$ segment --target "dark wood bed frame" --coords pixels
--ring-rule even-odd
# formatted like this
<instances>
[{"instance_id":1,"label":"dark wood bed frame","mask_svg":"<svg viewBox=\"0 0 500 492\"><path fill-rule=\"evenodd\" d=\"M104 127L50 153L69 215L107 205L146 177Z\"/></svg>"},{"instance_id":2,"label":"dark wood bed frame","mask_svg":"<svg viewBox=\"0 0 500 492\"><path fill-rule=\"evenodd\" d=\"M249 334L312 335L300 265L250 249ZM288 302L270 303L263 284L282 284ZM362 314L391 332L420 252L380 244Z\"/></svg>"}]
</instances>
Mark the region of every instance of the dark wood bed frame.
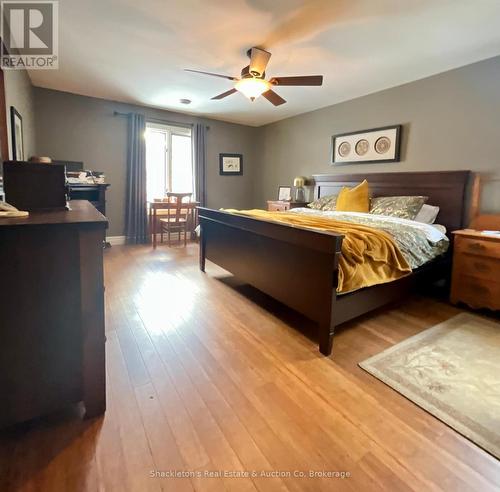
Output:
<instances>
[{"instance_id":1,"label":"dark wood bed frame","mask_svg":"<svg viewBox=\"0 0 500 492\"><path fill-rule=\"evenodd\" d=\"M227 270L237 277L318 323L320 352L325 355L331 355L334 330L336 326L375 309L403 298L414 291L420 285L428 285L435 281L448 278L451 264L451 252L428 263L404 278L389 283L366 288L347 294L337 295L338 267L343 235L336 233L314 231L306 228L252 218L206 208L199 208L201 230L200 247L200 269L205 272L205 263L207 259ZM334 175L315 175L315 197L337 194L343 186L353 187L365 178L369 180L371 196L416 195L429 196L427 203L441 207L437 223L446 226L448 232L462 228L469 222L468 213L474 175L469 171L382 173Z\"/></svg>"}]
</instances>

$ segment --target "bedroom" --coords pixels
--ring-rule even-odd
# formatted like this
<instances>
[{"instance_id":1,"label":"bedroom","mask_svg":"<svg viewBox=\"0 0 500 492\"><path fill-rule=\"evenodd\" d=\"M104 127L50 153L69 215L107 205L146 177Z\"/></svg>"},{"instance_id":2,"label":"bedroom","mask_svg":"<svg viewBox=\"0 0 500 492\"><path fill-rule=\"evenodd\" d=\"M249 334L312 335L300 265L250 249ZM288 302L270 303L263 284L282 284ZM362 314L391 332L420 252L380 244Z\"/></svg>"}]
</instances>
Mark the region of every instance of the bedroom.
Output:
<instances>
[{"instance_id":1,"label":"bedroom","mask_svg":"<svg viewBox=\"0 0 500 492\"><path fill-rule=\"evenodd\" d=\"M26 218L0 218L0 273L2 281L0 373L2 391L0 481L2 490L498 490L500 475L498 360L500 329L498 314L499 235L460 230L498 230L500 209L500 29L500 4L488 1L337 2L318 0L180 2L64 1L52 5L57 67L25 70L2 65L4 101L0 122L2 160L29 161L14 167L73 170L69 206L77 211L79 186L106 190L97 206L107 219L95 218L96 237L104 236L109 246L78 257L62 236L41 232L36 209ZM244 80L249 63L286 103L267 93L251 101L233 80L185 71L192 69ZM63 305L75 280L83 291L90 271L96 283L94 310L78 299L81 316ZM62 371L68 373L64 406L55 394ZM417 237L429 258L417 265L412 241ZM308 86L287 86L286 77L315 76ZM22 59L22 49L3 39L9 59ZM395 213L384 197L411 196ZM39 321L56 318L61 338ZM14 246L23 233L37 249ZM322 198L332 209L315 211L313 203ZM416 221L415 217L439 207L437 216ZM5 200L17 205L8 188L4 167ZM43 356L46 349L62 362L55 366ZM391 266L376 258L383 249L392 260ZM190 193L183 203L165 193ZM362 139L375 150L363 158ZM389 151L377 145L380 138L388 139ZM356 248L362 248L361 261L353 262ZM243 214L227 210L271 210ZM37 186L23 189L33 199ZM29 313L39 314L32 324L26 322ZM348 287L355 278L370 282ZM87 320L89 311L104 316ZM51 158L51 166L35 162Z\"/></svg>"}]
</instances>

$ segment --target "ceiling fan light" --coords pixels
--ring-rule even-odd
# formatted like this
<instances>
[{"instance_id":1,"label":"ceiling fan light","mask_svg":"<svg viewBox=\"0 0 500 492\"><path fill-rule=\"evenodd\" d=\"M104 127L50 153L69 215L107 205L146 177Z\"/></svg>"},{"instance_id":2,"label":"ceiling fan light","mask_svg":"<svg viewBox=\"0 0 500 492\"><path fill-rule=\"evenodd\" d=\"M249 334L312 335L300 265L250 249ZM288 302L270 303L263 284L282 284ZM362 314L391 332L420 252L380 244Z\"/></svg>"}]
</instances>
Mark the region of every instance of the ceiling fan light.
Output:
<instances>
[{"instance_id":1,"label":"ceiling fan light","mask_svg":"<svg viewBox=\"0 0 500 492\"><path fill-rule=\"evenodd\" d=\"M237 90L253 101L263 93L270 89L270 84L266 80L258 78L248 77L250 78L244 78L236 82L235 87Z\"/></svg>"}]
</instances>

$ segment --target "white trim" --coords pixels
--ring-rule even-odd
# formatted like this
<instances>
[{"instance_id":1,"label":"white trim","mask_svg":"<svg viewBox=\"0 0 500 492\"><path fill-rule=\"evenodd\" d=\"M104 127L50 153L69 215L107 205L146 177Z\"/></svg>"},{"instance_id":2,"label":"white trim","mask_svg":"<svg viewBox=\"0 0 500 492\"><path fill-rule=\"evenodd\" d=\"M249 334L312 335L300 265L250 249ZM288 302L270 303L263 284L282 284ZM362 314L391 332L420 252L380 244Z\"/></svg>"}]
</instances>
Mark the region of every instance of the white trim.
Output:
<instances>
[{"instance_id":1,"label":"white trim","mask_svg":"<svg viewBox=\"0 0 500 492\"><path fill-rule=\"evenodd\" d=\"M106 238L106 242L107 242L112 246L125 245L126 243L126 237L124 236L107 236ZM179 241L178 232L174 232L176 233L172 233L172 239L175 241ZM157 233L156 235L158 244L160 244L161 237L161 233ZM166 233L164 233L164 240L166 243ZM188 236L190 235L188 230ZM190 240L189 237L188 240Z\"/></svg>"},{"instance_id":2,"label":"white trim","mask_svg":"<svg viewBox=\"0 0 500 492\"><path fill-rule=\"evenodd\" d=\"M106 238L107 243L108 242L113 246L120 245L124 245L125 243L125 236L109 236L107 237Z\"/></svg>"},{"instance_id":3,"label":"white trim","mask_svg":"<svg viewBox=\"0 0 500 492\"><path fill-rule=\"evenodd\" d=\"M192 146L192 128L190 127L177 126L146 121L146 137L149 130L150 131L163 134L165 139L164 160L163 164L164 170L162 171L164 180L162 194L166 191L190 191L186 189L180 190L176 190L172 188L172 170L173 166L172 161L173 157L172 150L172 137L177 136L186 137L190 139ZM192 187L191 192L194 192L194 181L193 177L195 171L193 162L193 150L191 147L191 167ZM148 160L146 155L146 169L148 166ZM147 146L147 137L146 139L146 148ZM151 200L153 197L149 197Z\"/></svg>"}]
</instances>

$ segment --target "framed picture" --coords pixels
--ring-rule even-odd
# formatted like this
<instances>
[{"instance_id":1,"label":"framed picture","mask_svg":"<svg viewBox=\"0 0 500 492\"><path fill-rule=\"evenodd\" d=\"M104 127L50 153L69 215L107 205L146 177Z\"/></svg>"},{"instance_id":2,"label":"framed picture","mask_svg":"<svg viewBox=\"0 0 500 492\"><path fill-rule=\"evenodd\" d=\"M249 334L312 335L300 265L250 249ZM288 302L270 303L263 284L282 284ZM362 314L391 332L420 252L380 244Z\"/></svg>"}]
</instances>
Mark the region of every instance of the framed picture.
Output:
<instances>
[{"instance_id":1,"label":"framed picture","mask_svg":"<svg viewBox=\"0 0 500 492\"><path fill-rule=\"evenodd\" d=\"M401 125L390 126L336 135L332 137L332 164L340 164L398 162L400 158Z\"/></svg>"},{"instance_id":2,"label":"framed picture","mask_svg":"<svg viewBox=\"0 0 500 492\"><path fill-rule=\"evenodd\" d=\"M278 200L287 201L291 201L292 195L292 187L290 186L279 186L278 191Z\"/></svg>"},{"instance_id":3,"label":"framed picture","mask_svg":"<svg viewBox=\"0 0 500 492\"><path fill-rule=\"evenodd\" d=\"M220 175L243 175L243 158L242 154L235 154L221 153L219 155Z\"/></svg>"},{"instance_id":4,"label":"framed picture","mask_svg":"<svg viewBox=\"0 0 500 492\"><path fill-rule=\"evenodd\" d=\"M24 161L24 151L23 130L22 117L12 105L10 109L11 115L11 129L12 151L13 160Z\"/></svg>"},{"instance_id":5,"label":"framed picture","mask_svg":"<svg viewBox=\"0 0 500 492\"><path fill-rule=\"evenodd\" d=\"M9 160L8 132L7 117L6 102L5 97L4 74L3 70L0 67L0 162L3 162L5 160ZM0 46L2 43L0 39Z\"/></svg>"}]
</instances>

